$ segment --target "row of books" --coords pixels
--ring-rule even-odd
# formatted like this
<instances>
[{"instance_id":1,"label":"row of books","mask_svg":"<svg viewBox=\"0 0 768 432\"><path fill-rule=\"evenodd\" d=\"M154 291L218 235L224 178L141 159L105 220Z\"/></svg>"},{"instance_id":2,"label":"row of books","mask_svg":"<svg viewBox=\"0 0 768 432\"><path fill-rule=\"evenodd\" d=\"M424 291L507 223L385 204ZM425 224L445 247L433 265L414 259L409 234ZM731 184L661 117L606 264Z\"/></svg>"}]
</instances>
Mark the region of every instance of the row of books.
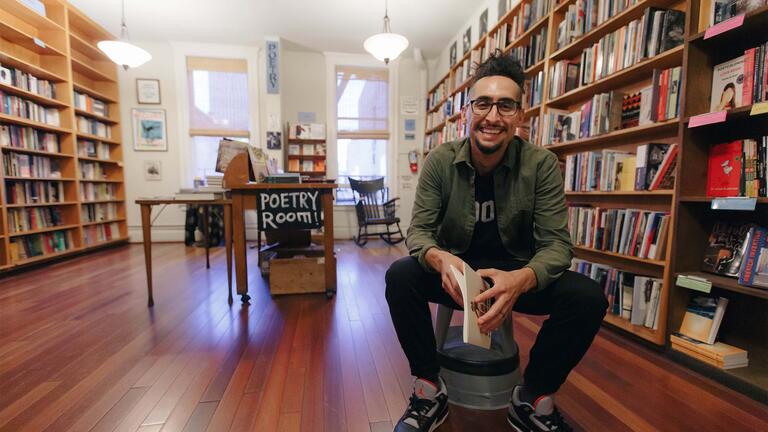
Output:
<instances>
[{"instance_id":1,"label":"row of books","mask_svg":"<svg viewBox=\"0 0 768 432\"><path fill-rule=\"evenodd\" d=\"M595 136L628 127L641 126L678 117L680 106L679 101L682 79L680 66L669 69L652 71L651 85L644 87L639 93L630 95L617 91L597 94L580 106L578 110L571 112L550 108L542 120L542 145L546 146Z\"/></svg>"},{"instance_id":2,"label":"row of books","mask_svg":"<svg viewBox=\"0 0 768 432\"><path fill-rule=\"evenodd\" d=\"M104 180L108 178L108 174L104 167L101 163L96 162L84 161L79 161L80 174L80 178L90 180Z\"/></svg>"},{"instance_id":3,"label":"row of books","mask_svg":"<svg viewBox=\"0 0 768 432\"><path fill-rule=\"evenodd\" d=\"M120 235L120 228L117 222L95 225L83 227L84 242L88 246L112 240L118 238Z\"/></svg>"},{"instance_id":4,"label":"row of books","mask_svg":"<svg viewBox=\"0 0 768 432\"><path fill-rule=\"evenodd\" d=\"M699 26L700 32L710 26L715 25L734 17L741 15L758 8L766 4L766 0L701 0L699 7Z\"/></svg>"},{"instance_id":5,"label":"row of books","mask_svg":"<svg viewBox=\"0 0 768 432\"><path fill-rule=\"evenodd\" d=\"M607 34L592 46L583 50L579 60L560 60L550 67L551 85L549 94L551 98L555 98L574 89L594 82L635 64L642 59L651 57L682 44L682 37L684 25L684 13L676 10L660 10L650 7L646 11L644 16L613 32ZM647 33L647 28L643 30L648 20L655 20L655 26L661 26L664 21L663 33L658 32L654 26L653 33Z\"/></svg>"},{"instance_id":6,"label":"row of books","mask_svg":"<svg viewBox=\"0 0 768 432\"><path fill-rule=\"evenodd\" d=\"M111 128L106 124L102 122L82 116L76 116L77 124L77 128L79 132L93 135L98 136L104 138L111 138Z\"/></svg>"},{"instance_id":7,"label":"row of books","mask_svg":"<svg viewBox=\"0 0 768 432\"><path fill-rule=\"evenodd\" d=\"M530 119L528 124L529 142L536 144L540 143L540 135L539 131L540 121L540 116L532 116Z\"/></svg>"},{"instance_id":8,"label":"row of books","mask_svg":"<svg viewBox=\"0 0 768 432\"><path fill-rule=\"evenodd\" d=\"M655 211L636 209L625 209L607 208L576 205L568 207L568 225L573 245L595 249L638 258L660 260L664 260L670 217L668 213Z\"/></svg>"},{"instance_id":9,"label":"row of books","mask_svg":"<svg viewBox=\"0 0 768 432\"><path fill-rule=\"evenodd\" d=\"M116 199L116 185L111 183L80 183L80 191L81 201L87 201L110 200Z\"/></svg>"},{"instance_id":10,"label":"row of books","mask_svg":"<svg viewBox=\"0 0 768 432\"><path fill-rule=\"evenodd\" d=\"M749 105L768 100L768 41L758 46L748 49L744 54L736 58L718 64L713 67L712 82L710 101L710 111L714 112Z\"/></svg>"},{"instance_id":11,"label":"row of books","mask_svg":"<svg viewBox=\"0 0 768 432\"><path fill-rule=\"evenodd\" d=\"M451 92L455 91L458 87L465 83L472 75L479 59L479 52L476 54L474 50L469 59L462 61L451 76L449 88L451 89Z\"/></svg>"},{"instance_id":12,"label":"row of books","mask_svg":"<svg viewBox=\"0 0 768 432\"><path fill-rule=\"evenodd\" d=\"M43 255L56 253L65 251L74 247L74 244L71 230L66 230L12 238L10 242L10 256L12 262Z\"/></svg>"},{"instance_id":13,"label":"row of books","mask_svg":"<svg viewBox=\"0 0 768 432\"><path fill-rule=\"evenodd\" d=\"M578 0L567 8L563 21L558 26L556 44L556 49L558 50L570 44L605 21L633 5L637 4L638 0Z\"/></svg>"},{"instance_id":14,"label":"row of books","mask_svg":"<svg viewBox=\"0 0 768 432\"><path fill-rule=\"evenodd\" d=\"M39 181L16 181L8 180L5 182L6 196L6 200L8 204L30 204L53 203L63 202L65 198L63 182Z\"/></svg>"},{"instance_id":15,"label":"row of books","mask_svg":"<svg viewBox=\"0 0 768 432\"><path fill-rule=\"evenodd\" d=\"M97 115L105 117L108 117L109 113L108 104L105 102L90 96L90 95L74 91L73 100L75 108Z\"/></svg>"},{"instance_id":16,"label":"row of books","mask_svg":"<svg viewBox=\"0 0 768 432\"><path fill-rule=\"evenodd\" d=\"M437 106L446 96L446 83L442 82L432 93L428 94L427 101L427 110L431 110Z\"/></svg>"},{"instance_id":17,"label":"row of books","mask_svg":"<svg viewBox=\"0 0 768 432\"><path fill-rule=\"evenodd\" d=\"M426 153L437 147L439 145L446 141L444 139L443 129L425 135L423 150L425 154Z\"/></svg>"},{"instance_id":18,"label":"row of books","mask_svg":"<svg viewBox=\"0 0 768 432\"><path fill-rule=\"evenodd\" d=\"M63 224L63 218L59 207L35 207L33 208L23 208L19 209L13 208L8 209L8 224L10 233L16 233L45 228L58 226Z\"/></svg>"},{"instance_id":19,"label":"row of books","mask_svg":"<svg viewBox=\"0 0 768 432\"><path fill-rule=\"evenodd\" d=\"M427 114L426 125L426 129L430 129L436 127L445 121L447 116L446 111L450 109L449 105L446 101L441 107L441 108L433 112Z\"/></svg>"},{"instance_id":20,"label":"row of books","mask_svg":"<svg viewBox=\"0 0 768 432\"><path fill-rule=\"evenodd\" d=\"M103 203L99 204L86 204L81 207L81 220L84 222L98 222L114 220L118 218L118 209L116 203Z\"/></svg>"},{"instance_id":21,"label":"row of books","mask_svg":"<svg viewBox=\"0 0 768 432\"><path fill-rule=\"evenodd\" d=\"M702 262L702 270L708 272L739 279L739 284L763 288L768 288L768 245L766 245L766 237L768 233L765 228L754 223L729 222L721 221L714 224L708 239Z\"/></svg>"},{"instance_id":22,"label":"row of books","mask_svg":"<svg viewBox=\"0 0 768 432\"><path fill-rule=\"evenodd\" d=\"M719 341L712 344L708 344L685 336L679 333L670 335L671 348L688 356L715 367L726 370L737 368L749 366L748 351ZM709 312L707 312L706 319L709 320Z\"/></svg>"},{"instance_id":23,"label":"row of books","mask_svg":"<svg viewBox=\"0 0 768 432\"><path fill-rule=\"evenodd\" d=\"M540 105L542 102L543 89L544 75L544 71L539 71L538 73L530 77L525 78L523 88L523 92L522 109L528 109Z\"/></svg>"},{"instance_id":24,"label":"row of books","mask_svg":"<svg viewBox=\"0 0 768 432\"><path fill-rule=\"evenodd\" d=\"M707 197L768 197L768 136L764 136L757 139L746 139L717 144L710 147L708 158Z\"/></svg>"},{"instance_id":25,"label":"row of books","mask_svg":"<svg viewBox=\"0 0 768 432\"><path fill-rule=\"evenodd\" d=\"M54 83L48 80L41 79L31 74L10 66L4 66L0 63L0 83L19 88L32 93L52 99L56 99L56 88Z\"/></svg>"},{"instance_id":26,"label":"row of books","mask_svg":"<svg viewBox=\"0 0 768 432\"><path fill-rule=\"evenodd\" d=\"M3 156L3 166L5 175L12 177L26 177L49 178L61 178L61 173L58 159L54 158L15 153L5 153Z\"/></svg>"},{"instance_id":27,"label":"row of books","mask_svg":"<svg viewBox=\"0 0 768 432\"><path fill-rule=\"evenodd\" d=\"M544 59L546 53L547 35L547 27L543 27L538 33L531 35L529 42L525 45L514 47L509 51L509 55L518 60L524 69L527 69L535 65Z\"/></svg>"},{"instance_id":28,"label":"row of books","mask_svg":"<svg viewBox=\"0 0 768 432\"><path fill-rule=\"evenodd\" d=\"M460 116L453 122L449 122L444 129L444 135L445 141L451 141L463 138L467 136L468 132L468 125L464 116Z\"/></svg>"},{"instance_id":29,"label":"row of books","mask_svg":"<svg viewBox=\"0 0 768 432\"><path fill-rule=\"evenodd\" d=\"M52 152L56 153L60 152L60 146L58 134L42 131L34 128L4 124L0 124L0 146L4 146L25 149Z\"/></svg>"},{"instance_id":30,"label":"row of books","mask_svg":"<svg viewBox=\"0 0 768 432\"><path fill-rule=\"evenodd\" d=\"M581 192L600 191L604 192L619 191L673 189L674 185L677 150L677 144L666 144L651 143L638 146L636 154L624 151L608 150L585 152L567 155L565 165L565 190L571 192Z\"/></svg>"},{"instance_id":31,"label":"row of books","mask_svg":"<svg viewBox=\"0 0 768 432\"><path fill-rule=\"evenodd\" d=\"M0 90L0 111L5 114L16 116L21 118L43 123L53 126L60 126L60 117L58 109L54 108L49 108L24 98L6 93Z\"/></svg>"},{"instance_id":32,"label":"row of books","mask_svg":"<svg viewBox=\"0 0 768 432\"><path fill-rule=\"evenodd\" d=\"M326 153L326 143L319 143L315 144L288 144L288 155L305 155L324 156Z\"/></svg>"},{"instance_id":33,"label":"row of books","mask_svg":"<svg viewBox=\"0 0 768 432\"><path fill-rule=\"evenodd\" d=\"M105 143L96 142L88 140L78 140L78 156L82 157L99 158L97 159L110 160L110 145Z\"/></svg>"},{"instance_id":34,"label":"row of books","mask_svg":"<svg viewBox=\"0 0 768 432\"><path fill-rule=\"evenodd\" d=\"M585 275L596 281L602 289L608 301L608 313L619 316L624 319L629 320L631 324L653 329L658 329L659 317L659 306L664 282L661 279L620 270L611 266L591 262L581 259L572 259L571 270Z\"/></svg>"},{"instance_id":35,"label":"row of books","mask_svg":"<svg viewBox=\"0 0 768 432\"><path fill-rule=\"evenodd\" d=\"M324 160L308 160L288 159L288 171L299 172L297 171L310 172L324 172L326 167Z\"/></svg>"}]
</instances>

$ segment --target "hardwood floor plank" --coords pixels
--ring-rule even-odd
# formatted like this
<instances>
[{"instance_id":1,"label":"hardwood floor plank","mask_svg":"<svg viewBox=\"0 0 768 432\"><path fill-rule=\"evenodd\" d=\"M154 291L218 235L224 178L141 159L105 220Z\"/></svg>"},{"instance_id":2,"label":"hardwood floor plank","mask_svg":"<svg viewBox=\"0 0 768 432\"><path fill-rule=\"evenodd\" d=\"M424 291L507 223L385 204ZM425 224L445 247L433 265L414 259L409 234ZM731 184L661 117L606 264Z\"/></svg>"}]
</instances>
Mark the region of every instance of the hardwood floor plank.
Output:
<instances>
[{"instance_id":1,"label":"hardwood floor plank","mask_svg":"<svg viewBox=\"0 0 768 432\"><path fill-rule=\"evenodd\" d=\"M288 413L284 413L280 414L279 422L277 429L278 432L299 432L301 427L301 414L298 412L292 412Z\"/></svg>"},{"instance_id":2,"label":"hardwood floor plank","mask_svg":"<svg viewBox=\"0 0 768 432\"><path fill-rule=\"evenodd\" d=\"M123 396L99 421L89 432L110 432L115 429L125 416L138 402L146 392L149 389L145 387L143 388L130 388Z\"/></svg>"},{"instance_id":3,"label":"hardwood floor plank","mask_svg":"<svg viewBox=\"0 0 768 432\"><path fill-rule=\"evenodd\" d=\"M206 429L216 409L218 402L214 401L209 402L202 402L197 405L190 417L188 421L184 427L183 432L204 432ZM178 428L173 430L179 430Z\"/></svg>"},{"instance_id":4,"label":"hardwood floor plank","mask_svg":"<svg viewBox=\"0 0 768 432\"><path fill-rule=\"evenodd\" d=\"M3 409L0 412L0 428L1 428L13 419L51 391L62 382L46 382L39 385L27 393L22 397L9 404Z\"/></svg>"}]
</instances>

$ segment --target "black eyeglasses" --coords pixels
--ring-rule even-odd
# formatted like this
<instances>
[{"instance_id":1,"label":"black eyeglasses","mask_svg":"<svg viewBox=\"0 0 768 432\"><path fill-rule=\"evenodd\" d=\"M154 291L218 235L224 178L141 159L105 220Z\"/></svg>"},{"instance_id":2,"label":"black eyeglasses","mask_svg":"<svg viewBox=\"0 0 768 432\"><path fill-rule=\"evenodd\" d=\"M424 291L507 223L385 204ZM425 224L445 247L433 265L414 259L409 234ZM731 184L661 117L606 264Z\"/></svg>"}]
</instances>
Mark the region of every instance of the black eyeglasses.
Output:
<instances>
[{"instance_id":1,"label":"black eyeglasses","mask_svg":"<svg viewBox=\"0 0 768 432\"><path fill-rule=\"evenodd\" d=\"M510 99L502 99L493 103L490 99L481 98L469 101L473 114L482 116L483 115L487 115L492 109L495 104L498 112L501 116L511 116L517 114L521 107L520 102Z\"/></svg>"}]
</instances>

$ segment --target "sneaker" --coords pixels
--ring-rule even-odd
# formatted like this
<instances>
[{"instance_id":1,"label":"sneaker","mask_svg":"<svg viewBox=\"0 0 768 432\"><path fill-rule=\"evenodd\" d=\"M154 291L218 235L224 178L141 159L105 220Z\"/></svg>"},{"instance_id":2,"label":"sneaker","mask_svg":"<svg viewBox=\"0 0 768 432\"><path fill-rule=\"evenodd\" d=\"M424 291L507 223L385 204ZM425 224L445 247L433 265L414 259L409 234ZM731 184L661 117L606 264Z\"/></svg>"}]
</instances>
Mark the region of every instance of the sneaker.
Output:
<instances>
[{"instance_id":1,"label":"sneaker","mask_svg":"<svg viewBox=\"0 0 768 432\"><path fill-rule=\"evenodd\" d=\"M557 409L554 404L554 399L550 396L543 396L537 399L533 405L520 400L519 395L521 387L517 385L513 391L507 418L509 424L518 432L547 432L551 431L564 432L572 432L573 430L565 421Z\"/></svg>"},{"instance_id":2,"label":"sneaker","mask_svg":"<svg viewBox=\"0 0 768 432\"><path fill-rule=\"evenodd\" d=\"M448 407L446 386L442 378L439 378L439 389L431 382L421 379L414 380L414 389L409 401L407 409L394 428L394 432L430 432L435 430L441 425L448 415Z\"/></svg>"}]
</instances>

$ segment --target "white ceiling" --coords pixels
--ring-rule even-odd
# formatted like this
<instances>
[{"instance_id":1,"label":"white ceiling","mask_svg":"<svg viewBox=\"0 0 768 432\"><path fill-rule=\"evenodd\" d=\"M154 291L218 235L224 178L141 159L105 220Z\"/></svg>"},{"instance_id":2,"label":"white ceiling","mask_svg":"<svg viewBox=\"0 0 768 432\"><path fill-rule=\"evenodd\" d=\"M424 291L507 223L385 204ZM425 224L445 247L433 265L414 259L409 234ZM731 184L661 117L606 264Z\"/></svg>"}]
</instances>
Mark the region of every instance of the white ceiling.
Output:
<instances>
[{"instance_id":1,"label":"white ceiling","mask_svg":"<svg viewBox=\"0 0 768 432\"><path fill-rule=\"evenodd\" d=\"M192 41L214 43L252 44L260 42L265 35L281 37L304 47L320 51L363 52L362 41L367 37L382 30L385 0L126 0L126 15L130 36L135 41ZM389 13L392 31L407 36L411 47L421 48L427 58L436 58L482 0L389 0ZM115 35L119 35L121 0L68 0L75 6Z\"/></svg>"}]
</instances>

